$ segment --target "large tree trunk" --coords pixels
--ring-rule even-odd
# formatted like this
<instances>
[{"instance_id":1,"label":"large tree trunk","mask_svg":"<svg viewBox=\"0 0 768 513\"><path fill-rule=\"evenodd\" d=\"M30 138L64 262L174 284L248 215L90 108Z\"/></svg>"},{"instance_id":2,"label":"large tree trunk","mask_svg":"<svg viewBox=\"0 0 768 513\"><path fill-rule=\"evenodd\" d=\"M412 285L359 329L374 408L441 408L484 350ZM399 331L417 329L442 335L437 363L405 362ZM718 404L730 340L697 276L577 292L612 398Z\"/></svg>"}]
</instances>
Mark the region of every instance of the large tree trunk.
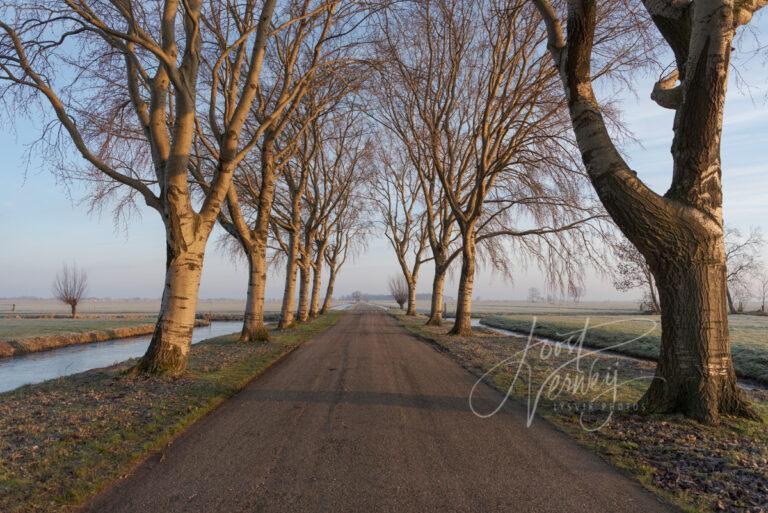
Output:
<instances>
[{"instance_id":1,"label":"large tree trunk","mask_svg":"<svg viewBox=\"0 0 768 513\"><path fill-rule=\"evenodd\" d=\"M435 273L433 281L431 302L430 315L425 325L436 326L441 326L442 324L444 304L443 306L445 276L448 268L435 265Z\"/></svg>"},{"instance_id":2,"label":"large tree trunk","mask_svg":"<svg viewBox=\"0 0 768 513\"><path fill-rule=\"evenodd\" d=\"M336 275L335 264L330 265L330 270L329 279L327 285L325 296L322 307L320 311L321 316L325 314L330 310L333 297Z\"/></svg>"},{"instance_id":3,"label":"large tree trunk","mask_svg":"<svg viewBox=\"0 0 768 513\"><path fill-rule=\"evenodd\" d=\"M195 322L196 307L203 262L203 251L189 251L173 255L169 244L164 288L159 317L147 351L135 367L137 371L177 376L185 371Z\"/></svg>"},{"instance_id":4,"label":"large tree trunk","mask_svg":"<svg viewBox=\"0 0 768 513\"><path fill-rule=\"evenodd\" d=\"M737 384L731 356L726 306L725 263L721 244L716 239L706 252L699 250L699 256L657 264L654 269L659 287L662 311L662 337L661 352L655 378L641 401L641 407L650 412L680 412L705 422L715 422L719 414L730 415L755 416Z\"/></svg>"},{"instance_id":5,"label":"large tree trunk","mask_svg":"<svg viewBox=\"0 0 768 513\"><path fill-rule=\"evenodd\" d=\"M462 235L463 246L462 251L462 266L459 285L456 312L456 318L454 324L449 333L454 335L467 336L472 336L471 319L471 306L475 268L475 241L474 228L469 226Z\"/></svg>"},{"instance_id":6,"label":"large tree trunk","mask_svg":"<svg viewBox=\"0 0 768 513\"><path fill-rule=\"evenodd\" d=\"M281 310L281 315L278 327L282 329L289 327L294 323L295 309L296 276L298 268L298 253L299 239L300 235L297 229L291 235L291 239L289 242L289 249L286 267L286 271L285 284Z\"/></svg>"},{"instance_id":7,"label":"large tree trunk","mask_svg":"<svg viewBox=\"0 0 768 513\"><path fill-rule=\"evenodd\" d=\"M310 293L311 271L310 266L304 265L300 267L300 276L299 299L299 306L298 317L299 321L304 322L309 321L309 307Z\"/></svg>"},{"instance_id":8,"label":"large tree trunk","mask_svg":"<svg viewBox=\"0 0 768 513\"><path fill-rule=\"evenodd\" d=\"M257 250L255 251L248 251L249 275L246 303L243 326L241 331L240 342L246 342L265 341L269 339L269 334L264 322L264 302L266 279L266 255Z\"/></svg>"},{"instance_id":9,"label":"large tree trunk","mask_svg":"<svg viewBox=\"0 0 768 513\"><path fill-rule=\"evenodd\" d=\"M655 379L641 402L647 412L680 412L707 423L716 423L720 414L755 415L736 383L728 335L727 300L723 233L720 143L729 62L735 26L733 2L705 0L671 6L669 2L643 2L675 55L678 76L658 82L651 96L660 106L676 110L672 148L674 166L671 187L662 197L645 185L620 155L609 134L592 87L591 57L598 9L595 1L568 2L568 31L565 39L551 4L541 1L535 2L549 30L549 48L563 80L572 123L587 172L603 204L617 225L648 261L659 289L662 311L662 341Z\"/></svg>"}]
</instances>

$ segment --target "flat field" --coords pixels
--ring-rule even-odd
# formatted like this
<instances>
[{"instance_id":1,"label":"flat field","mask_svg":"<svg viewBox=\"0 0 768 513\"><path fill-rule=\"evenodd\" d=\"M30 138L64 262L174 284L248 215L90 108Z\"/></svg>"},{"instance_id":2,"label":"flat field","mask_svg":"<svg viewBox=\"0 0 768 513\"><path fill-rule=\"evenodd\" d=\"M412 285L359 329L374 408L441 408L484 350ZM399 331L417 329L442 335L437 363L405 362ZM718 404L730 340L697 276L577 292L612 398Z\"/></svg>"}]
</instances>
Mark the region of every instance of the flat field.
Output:
<instances>
[{"instance_id":1,"label":"flat field","mask_svg":"<svg viewBox=\"0 0 768 513\"><path fill-rule=\"evenodd\" d=\"M583 331L585 344L601 348L613 348L617 352L644 358L654 359L658 358L661 332L660 317L652 315L575 315L571 313L553 314L544 312L540 314L516 314L490 315L484 319L482 323L495 327L517 331L530 332L534 317L536 321L535 333L540 336L561 340L566 339L576 340ZM768 383L768 316L734 315L729 317L733 359L737 372L742 377Z\"/></svg>"},{"instance_id":2,"label":"flat field","mask_svg":"<svg viewBox=\"0 0 768 513\"><path fill-rule=\"evenodd\" d=\"M84 316L99 314L119 314L140 313L156 315L160 307L160 300L143 298L133 299L89 298L82 301L78 308L78 314ZM53 299L2 298L0 302L0 315L6 316L15 314L26 315L69 315L69 307ZM242 313L245 305L245 300L235 299L200 299L197 308L198 313ZM279 300L269 299L265 304L265 311L274 312L281 310Z\"/></svg>"},{"instance_id":3,"label":"flat field","mask_svg":"<svg viewBox=\"0 0 768 513\"><path fill-rule=\"evenodd\" d=\"M35 337L54 336L92 331L100 331L144 325L154 323L155 318L150 316L132 316L127 318L85 318L81 319L49 318L0 318L0 340L12 340Z\"/></svg>"}]
</instances>

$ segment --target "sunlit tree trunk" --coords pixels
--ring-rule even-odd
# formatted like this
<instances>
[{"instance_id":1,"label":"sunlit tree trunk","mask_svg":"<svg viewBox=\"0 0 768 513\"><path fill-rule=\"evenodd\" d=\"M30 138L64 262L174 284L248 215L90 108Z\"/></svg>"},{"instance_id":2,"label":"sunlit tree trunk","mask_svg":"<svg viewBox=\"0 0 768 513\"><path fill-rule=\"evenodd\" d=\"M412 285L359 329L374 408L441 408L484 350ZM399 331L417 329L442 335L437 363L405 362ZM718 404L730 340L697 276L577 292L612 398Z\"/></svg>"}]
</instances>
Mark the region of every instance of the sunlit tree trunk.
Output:
<instances>
[{"instance_id":1,"label":"sunlit tree trunk","mask_svg":"<svg viewBox=\"0 0 768 513\"><path fill-rule=\"evenodd\" d=\"M308 265L302 265L299 269L300 278L299 293L299 297L298 320L302 322L309 320L309 306L311 286L311 267Z\"/></svg>"},{"instance_id":2,"label":"sunlit tree trunk","mask_svg":"<svg viewBox=\"0 0 768 513\"><path fill-rule=\"evenodd\" d=\"M441 326L443 318L444 287L447 270L447 268L436 263L432 287L432 294L429 320L428 318L426 325L437 326Z\"/></svg>"},{"instance_id":3,"label":"sunlit tree trunk","mask_svg":"<svg viewBox=\"0 0 768 513\"><path fill-rule=\"evenodd\" d=\"M335 266L331 264L330 271L326 291L322 307L319 313L322 315L326 313L330 310L332 301L336 277L336 273Z\"/></svg>"},{"instance_id":4,"label":"sunlit tree trunk","mask_svg":"<svg viewBox=\"0 0 768 513\"><path fill-rule=\"evenodd\" d=\"M179 375L186 369L192 334L194 328L197 300L203 261L203 250L181 252L168 245L165 282L158 321L147 351L137 365L136 370L159 374Z\"/></svg>"},{"instance_id":5,"label":"sunlit tree trunk","mask_svg":"<svg viewBox=\"0 0 768 513\"><path fill-rule=\"evenodd\" d=\"M547 0L535 0L549 30L549 48L561 73L574 130L588 174L604 206L625 235L645 257L658 287L662 312L661 350L655 378L640 403L644 411L663 413L679 412L704 422L716 423L721 415L757 416L736 383L728 330L726 277L722 199L720 141L729 62L736 25L747 22L752 15L742 10L736 17L732 0L705 0L676 4L644 1L656 25L676 55L677 73L658 82L651 97L661 106L676 111L672 149L674 167L671 187L663 197L648 188L627 165L611 140L591 85L591 57L598 9L594 0L584 0L569 3L567 39L560 29L555 10ZM740 3L755 10L758 4Z\"/></svg>"},{"instance_id":6,"label":"sunlit tree trunk","mask_svg":"<svg viewBox=\"0 0 768 513\"><path fill-rule=\"evenodd\" d=\"M296 247L298 243L298 234L291 234L291 239L289 243L289 251L287 257L285 284L281 309L281 315L278 327L282 329L289 327L294 323L295 313L296 277L298 268L297 261L297 256L298 252Z\"/></svg>"},{"instance_id":7,"label":"sunlit tree trunk","mask_svg":"<svg viewBox=\"0 0 768 513\"><path fill-rule=\"evenodd\" d=\"M244 342L262 341L268 339L268 331L264 323L264 300L266 280L266 260L259 251L248 252L249 273L249 277L243 326L241 331L240 340Z\"/></svg>"},{"instance_id":8,"label":"sunlit tree trunk","mask_svg":"<svg viewBox=\"0 0 768 513\"><path fill-rule=\"evenodd\" d=\"M264 322L264 305L267 274L267 245L269 233L269 225L276 182L274 159L274 142L268 134L262 148L261 156L262 172L262 182L260 186L260 199L254 228L250 234L251 242L253 249L248 252L251 284L249 286L246 310L244 314L244 323L240 338L241 342L265 341L269 339L269 334Z\"/></svg>"},{"instance_id":9,"label":"sunlit tree trunk","mask_svg":"<svg viewBox=\"0 0 768 513\"><path fill-rule=\"evenodd\" d=\"M474 231L474 227L470 225L462 230L462 266L459 284L455 322L449 333L454 335L467 336L472 336L471 319L471 308L475 267L476 252Z\"/></svg>"},{"instance_id":10,"label":"sunlit tree trunk","mask_svg":"<svg viewBox=\"0 0 768 513\"><path fill-rule=\"evenodd\" d=\"M320 313L320 295L321 291L323 266L327 245L327 241L325 241L319 245L312 271L313 271L313 278L312 291L310 305L310 318L316 318Z\"/></svg>"}]
</instances>

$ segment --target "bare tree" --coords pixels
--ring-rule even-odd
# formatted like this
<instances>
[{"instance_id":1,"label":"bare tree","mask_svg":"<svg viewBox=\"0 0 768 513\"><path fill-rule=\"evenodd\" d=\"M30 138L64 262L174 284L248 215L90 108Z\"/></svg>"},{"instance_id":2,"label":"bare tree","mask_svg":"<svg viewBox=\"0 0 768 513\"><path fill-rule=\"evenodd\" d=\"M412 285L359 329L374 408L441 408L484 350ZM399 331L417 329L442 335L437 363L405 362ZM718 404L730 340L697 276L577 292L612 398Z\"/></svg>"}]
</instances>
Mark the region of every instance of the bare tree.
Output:
<instances>
[{"instance_id":1,"label":"bare tree","mask_svg":"<svg viewBox=\"0 0 768 513\"><path fill-rule=\"evenodd\" d=\"M548 49L562 81L573 126L587 172L604 206L623 233L645 257L658 284L662 313L662 342L656 377L640 402L643 409L650 412L680 412L706 423L716 423L721 415L757 416L736 382L728 331L720 150L723 110L733 38L737 28L749 22L754 11L766 5L765 1L706 0L702 1L643 0L641 8L637 3L589 0L553 3L548 0L533 0L549 33ZM651 96L661 107L675 110L672 184L663 197L643 183L619 153L593 89L593 81L601 77L627 78L638 64L634 57L645 50L646 27L652 22L675 57L675 69L657 82ZM562 30L561 13L567 9L567 33Z\"/></svg>"},{"instance_id":2,"label":"bare tree","mask_svg":"<svg viewBox=\"0 0 768 513\"><path fill-rule=\"evenodd\" d=\"M463 0L411 2L382 21L385 35L377 87L381 90L382 122L403 142L411 166L419 173L429 242L435 259L436 279L433 285L433 299L440 298L444 273L453 258L462 257L455 322L451 334L470 335L472 290L480 243L493 266L508 275L511 265L509 258L511 245L523 253L538 251L537 263L547 265L554 262L553 253L567 253L565 233L590 219L600 217L593 203L580 194L586 189L577 185L584 180L573 160L567 118L562 112L555 72L543 56L544 31L531 21L531 8L526 1ZM461 241L455 252L448 249L458 231ZM430 322L439 323L436 311L439 304L435 301Z\"/></svg>"},{"instance_id":3,"label":"bare tree","mask_svg":"<svg viewBox=\"0 0 768 513\"><path fill-rule=\"evenodd\" d=\"M531 287L528 289L527 298L528 302L532 302L533 303L538 302L542 300L542 296L540 290L536 287Z\"/></svg>"},{"instance_id":4,"label":"bare tree","mask_svg":"<svg viewBox=\"0 0 768 513\"><path fill-rule=\"evenodd\" d=\"M367 247L367 240L372 229L372 224L368 218L366 213L368 206L361 194L356 193L338 207L325 253L325 259L329 272L325 295L320 314L325 314L331 307L336 279L341 269L349 258L354 256Z\"/></svg>"},{"instance_id":5,"label":"bare tree","mask_svg":"<svg viewBox=\"0 0 768 513\"><path fill-rule=\"evenodd\" d=\"M611 245L617 262L614 271L614 285L616 289L623 292L637 288L645 289L643 303L648 306L653 314L661 311L658 300L656 285L651 270L642 254L629 241L624 240Z\"/></svg>"},{"instance_id":6,"label":"bare tree","mask_svg":"<svg viewBox=\"0 0 768 513\"><path fill-rule=\"evenodd\" d=\"M40 142L50 155L61 159L60 168L95 183L95 198L106 198L114 191L126 190L126 196L118 205L137 197L159 213L166 230L166 275L159 318L148 349L135 370L178 375L185 369L190 346L205 247L238 164L258 140L260 131L241 137L246 120L256 97L276 0L266 0L259 11L254 0L238 3L165 0L154 2L127 2L106 3L95 0L62 3L46 0L0 3L0 83L0 98L20 112L36 99L55 115L45 126ZM207 138L211 175L197 210L190 193L190 170L200 163L195 158L195 144L201 139L201 125L206 125L213 137ZM72 147L85 161L85 167L68 159Z\"/></svg>"},{"instance_id":7,"label":"bare tree","mask_svg":"<svg viewBox=\"0 0 768 513\"><path fill-rule=\"evenodd\" d=\"M70 306L71 310L71 317L75 318L77 314L77 307L79 303L85 295L88 285L87 273L82 269L78 269L77 265L73 263L71 266L64 264L61 271L57 275L52 288L54 297L60 301Z\"/></svg>"},{"instance_id":8,"label":"bare tree","mask_svg":"<svg viewBox=\"0 0 768 513\"><path fill-rule=\"evenodd\" d=\"M410 162L401 151L382 137L377 150L376 159L378 167L371 184L371 202L377 209L379 223L383 226L385 235L395 253L405 282L408 288L406 315L412 316L416 314L415 300L417 283L422 264L428 260L423 257L427 243L427 229L423 226L426 220L420 209L420 187L417 174Z\"/></svg>"},{"instance_id":9,"label":"bare tree","mask_svg":"<svg viewBox=\"0 0 768 513\"><path fill-rule=\"evenodd\" d=\"M760 311L763 313L766 313L766 302L768 299L768 271L764 266L755 274L756 282L756 296L760 299L761 303Z\"/></svg>"},{"instance_id":10,"label":"bare tree","mask_svg":"<svg viewBox=\"0 0 768 513\"><path fill-rule=\"evenodd\" d=\"M260 89L256 104L251 111L252 124L248 128L252 129L259 144L258 161L246 166L240 166L235 181L238 186L230 188L226 197L228 220L247 257L249 264L249 283L241 341L268 340L268 332L264 324L264 300L267 266L267 251L272 222L272 209L275 190L282 167L293 157L293 145L284 141L285 132L295 113L315 85L328 83L324 76L336 75L341 83L340 69L347 69L351 44L340 36L348 33L357 22L354 18L363 8L353 1L339 0L290 0L284 4L285 8L277 17L285 28L279 32L273 31L274 56L268 60L271 80ZM242 208L241 197L251 208Z\"/></svg>"},{"instance_id":11,"label":"bare tree","mask_svg":"<svg viewBox=\"0 0 768 513\"><path fill-rule=\"evenodd\" d=\"M740 312L734 303L734 297L742 298L750 293L750 280L761 268L760 256L765 246L765 241L759 227L753 227L746 236L742 236L741 232L736 228L726 226L724 238L727 273L727 300L730 313L735 314Z\"/></svg>"},{"instance_id":12,"label":"bare tree","mask_svg":"<svg viewBox=\"0 0 768 513\"><path fill-rule=\"evenodd\" d=\"M403 276L399 275L400 276L394 276L389 279L388 284L389 290L392 297L399 306L400 309L403 309L408 301L409 297L409 285L407 281Z\"/></svg>"}]
</instances>

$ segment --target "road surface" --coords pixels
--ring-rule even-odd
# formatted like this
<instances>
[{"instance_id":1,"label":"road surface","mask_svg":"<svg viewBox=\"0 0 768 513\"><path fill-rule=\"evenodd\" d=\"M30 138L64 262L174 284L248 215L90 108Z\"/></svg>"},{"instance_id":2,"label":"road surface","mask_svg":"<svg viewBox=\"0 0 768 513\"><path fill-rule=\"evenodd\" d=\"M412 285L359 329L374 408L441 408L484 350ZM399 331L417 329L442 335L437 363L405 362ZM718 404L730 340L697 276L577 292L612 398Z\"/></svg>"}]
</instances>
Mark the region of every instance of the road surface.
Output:
<instances>
[{"instance_id":1,"label":"road surface","mask_svg":"<svg viewBox=\"0 0 768 513\"><path fill-rule=\"evenodd\" d=\"M480 419L468 409L468 393L477 379L445 355L406 333L392 318L381 312L362 306L345 314L334 327L307 343L194 426L164 451L98 496L85 509L97 513L246 512L398 512L553 512L646 513L675 511L540 419L527 429L523 407L514 404L489 419ZM502 397L484 384L476 397L490 409Z\"/></svg>"}]
</instances>

